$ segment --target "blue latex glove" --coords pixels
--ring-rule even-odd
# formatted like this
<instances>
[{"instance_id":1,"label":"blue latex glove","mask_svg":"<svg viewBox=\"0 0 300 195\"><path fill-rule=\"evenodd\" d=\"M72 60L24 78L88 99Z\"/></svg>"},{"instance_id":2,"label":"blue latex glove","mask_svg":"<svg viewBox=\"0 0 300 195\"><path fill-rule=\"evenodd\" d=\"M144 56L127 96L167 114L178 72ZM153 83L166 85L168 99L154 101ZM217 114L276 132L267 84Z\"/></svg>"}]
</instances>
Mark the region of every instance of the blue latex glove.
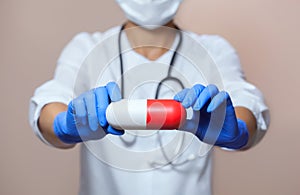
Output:
<instances>
[{"instance_id":1,"label":"blue latex glove","mask_svg":"<svg viewBox=\"0 0 300 195\"><path fill-rule=\"evenodd\" d=\"M54 132L59 139L64 142L69 144L76 143L84 141L100 139L109 133L116 135L121 135L125 132L122 130L117 130L110 126L107 121L105 113L108 105L111 102L119 101L121 99L121 95L120 90L116 83L110 82L105 86L99 87L86 92L71 101L68 106L68 110L60 113L56 116L53 124Z\"/></svg>"},{"instance_id":2,"label":"blue latex glove","mask_svg":"<svg viewBox=\"0 0 300 195\"><path fill-rule=\"evenodd\" d=\"M198 84L189 89L185 89L175 95L174 99L182 103L182 105L186 108L192 107L193 111L199 112L200 117L198 123L195 134L201 141L218 146L233 149L239 149L246 145L248 141L248 130L245 122L242 120L236 118L235 111L228 93L224 91L219 92L218 88L214 85L208 85L206 88L202 85Z\"/></svg>"}]
</instances>

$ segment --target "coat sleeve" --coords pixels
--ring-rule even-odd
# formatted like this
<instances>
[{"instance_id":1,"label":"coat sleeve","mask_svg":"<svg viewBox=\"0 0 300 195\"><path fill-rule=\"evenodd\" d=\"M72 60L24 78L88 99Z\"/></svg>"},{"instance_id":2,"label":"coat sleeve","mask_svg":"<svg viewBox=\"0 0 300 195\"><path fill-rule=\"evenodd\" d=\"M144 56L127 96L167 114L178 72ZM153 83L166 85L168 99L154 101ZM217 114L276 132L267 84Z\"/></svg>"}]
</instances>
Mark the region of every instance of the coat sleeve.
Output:
<instances>
[{"instance_id":1,"label":"coat sleeve","mask_svg":"<svg viewBox=\"0 0 300 195\"><path fill-rule=\"evenodd\" d=\"M230 96L235 107L239 106L244 107L248 109L252 112L256 119L257 123L257 131L253 144L252 142L252 146L258 143L262 138L266 132L268 128L270 121L270 117L269 110L265 102L263 95L259 89L250 82L246 80L244 73L242 69L238 55L235 49L223 38L219 36L215 35L208 35L202 37L203 41L202 42L214 60L217 66L223 82L224 90L228 92Z\"/></svg>"},{"instance_id":2,"label":"coat sleeve","mask_svg":"<svg viewBox=\"0 0 300 195\"><path fill-rule=\"evenodd\" d=\"M61 54L57 62L57 65L55 70L54 77L40 86L35 90L34 94L30 100L29 107L29 121L32 128L35 134L46 144L50 145L44 138L41 133L38 127L38 121L40 114L41 110L45 105L53 102L57 102L62 103L67 105L73 98L74 94L73 90L76 80L83 78L77 78L77 74L79 70L82 63L88 54L91 49L96 45L100 38L101 33L88 34L90 33L79 33L66 45Z\"/></svg>"}]
</instances>

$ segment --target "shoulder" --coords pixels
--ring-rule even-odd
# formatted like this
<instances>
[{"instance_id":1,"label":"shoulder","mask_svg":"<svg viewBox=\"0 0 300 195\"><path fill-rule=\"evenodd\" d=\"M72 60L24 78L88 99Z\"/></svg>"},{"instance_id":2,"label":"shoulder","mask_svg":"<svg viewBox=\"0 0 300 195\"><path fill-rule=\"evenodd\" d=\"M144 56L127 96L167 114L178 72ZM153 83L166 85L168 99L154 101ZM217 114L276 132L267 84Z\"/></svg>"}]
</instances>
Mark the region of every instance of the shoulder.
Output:
<instances>
[{"instance_id":1,"label":"shoulder","mask_svg":"<svg viewBox=\"0 0 300 195\"><path fill-rule=\"evenodd\" d=\"M94 45L98 43L112 35L118 33L120 28L121 27L118 26L111 28L104 32L98 32L100 31L92 32L81 32L75 35L72 39L69 44L77 45L78 44L81 46L87 46Z\"/></svg>"},{"instance_id":2,"label":"shoulder","mask_svg":"<svg viewBox=\"0 0 300 195\"><path fill-rule=\"evenodd\" d=\"M229 52L235 52L235 51L234 47L230 44L228 40L227 40L223 37L219 35L211 34L199 34L192 32L188 31L184 31L186 32L186 34L199 43L210 52L214 54L217 54L224 53L224 51Z\"/></svg>"},{"instance_id":3,"label":"shoulder","mask_svg":"<svg viewBox=\"0 0 300 195\"><path fill-rule=\"evenodd\" d=\"M71 61L70 63L74 64L74 61L78 62L82 61L95 46L103 40L113 34L118 32L120 27L118 26L107 30L108 31L102 32L81 32L76 34L66 45L63 49L60 56L58 60L58 62L69 63L67 62Z\"/></svg>"},{"instance_id":4,"label":"shoulder","mask_svg":"<svg viewBox=\"0 0 300 195\"><path fill-rule=\"evenodd\" d=\"M191 32L187 32L187 36L188 34L192 39L200 44L202 48L204 48L210 56L217 66L221 72L227 72L232 70L236 71L241 72L241 66L239 57L237 52L233 46L223 37L219 35L215 35L201 34L201 35Z\"/></svg>"}]
</instances>

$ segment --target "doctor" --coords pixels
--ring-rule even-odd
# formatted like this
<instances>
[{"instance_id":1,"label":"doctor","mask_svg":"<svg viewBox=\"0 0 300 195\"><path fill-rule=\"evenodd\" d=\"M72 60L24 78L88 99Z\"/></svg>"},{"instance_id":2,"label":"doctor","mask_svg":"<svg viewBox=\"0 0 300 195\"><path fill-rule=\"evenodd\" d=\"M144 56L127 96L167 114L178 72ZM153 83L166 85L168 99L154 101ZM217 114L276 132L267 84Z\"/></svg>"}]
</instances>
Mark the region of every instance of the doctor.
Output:
<instances>
[{"instance_id":1,"label":"doctor","mask_svg":"<svg viewBox=\"0 0 300 195\"><path fill-rule=\"evenodd\" d=\"M201 76L186 68L180 56L169 49L174 45L180 47L180 42L185 41L176 33L167 33L161 28L179 29L173 21L173 19L182 0L143 1L133 0L116 0L129 20L121 27L115 27L103 33L97 32L92 34L86 33L80 33L66 46L58 60L54 78L38 88L30 101L30 122L35 132L41 140L50 145L59 148L71 148L80 143L84 142L87 144L81 144L81 173L80 194L112 194L116 195L141 194L162 194L166 195L181 194L211 194L211 153L198 157L192 154L204 143L235 150L246 150L258 142L268 127L269 115L261 93L256 87L246 81L242 72L237 54L228 42L219 36L207 35L197 35L191 32L187 32L206 48L209 54L214 60L221 75L224 86L224 91L219 90L215 84L206 84ZM158 62L180 68L196 78L193 87L185 88L171 97L167 96L158 98L173 98L186 108L198 113L197 125L193 129L194 136L184 131L171 131L151 134L147 136L129 133L123 130L117 130L108 124L105 114L108 104L124 99L124 90L125 80L118 85L114 79L113 75L106 74L107 82L94 85L85 82L83 93L74 95L74 84L79 80L82 84L86 80L90 79L89 75L77 77L78 70L84 71L81 66L91 50L107 37L116 33L120 34L121 41L126 41L132 46L132 50L120 56L121 69L128 69L141 63ZM159 167L151 169L147 158L157 158L147 154L159 145L148 146L157 142L160 135L167 144L170 137L182 137L187 136L191 141L179 157ZM144 154L136 164L144 168L136 170L119 166L126 163L130 168L130 161L120 157L118 166L109 160L120 154L108 143L112 142L126 149L124 156L135 160L135 154L131 149ZM210 124L213 113L223 112L222 123L219 129ZM151 47L143 44L149 40L164 46L162 47ZM126 145L122 141L133 138L137 140L131 145ZM216 139L210 139L209 135L215 131L220 131ZM89 143L96 143L97 147L89 147ZM134 47L142 44L147 46L141 47ZM112 66L112 72L118 72ZM108 161L104 155L110 156ZM150 93L148 97L155 98Z\"/></svg>"}]
</instances>

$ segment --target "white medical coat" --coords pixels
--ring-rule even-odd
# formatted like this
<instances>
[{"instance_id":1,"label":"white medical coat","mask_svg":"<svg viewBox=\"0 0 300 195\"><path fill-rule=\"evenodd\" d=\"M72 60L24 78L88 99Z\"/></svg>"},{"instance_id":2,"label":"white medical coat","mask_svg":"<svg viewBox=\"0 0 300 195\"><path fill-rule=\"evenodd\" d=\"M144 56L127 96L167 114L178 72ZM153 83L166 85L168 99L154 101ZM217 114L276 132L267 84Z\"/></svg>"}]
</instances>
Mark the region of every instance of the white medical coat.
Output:
<instances>
[{"instance_id":1,"label":"white medical coat","mask_svg":"<svg viewBox=\"0 0 300 195\"><path fill-rule=\"evenodd\" d=\"M196 195L200 194L207 195L211 194L211 153L208 146L197 139L193 134L181 131L151 131L144 133L126 131L125 135L121 136L107 135L101 140L87 142L81 145L81 157L80 194L84 195L101 194L125 195L140 194L146 195L155 194L169 195L180 194ZM37 88L30 102L30 122L36 134L41 140L50 145L43 137L38 128L37 123L41 109L45 105L52 102L59 102L67 104L80 93L114 80L119 80L119 65L118 56L110 62L115 65L108 68L99 75L90 70L86 70L82 64L94 48L113 34L118 34L120 27L115 27L103 33L97 32L92 34L82 33L76 35L64 49L59 57L54 78ZM260 140L268 126L269 120L268 109L259 90L254 86L245 80L237 54L231 45L220 36L212 35L199 35L189 32L185 32L204 47L215 63L222 82L223 87L231 96L234 106L243 106L252 111L257 121L257 128L256 143ZM199 83L206 85L208 75L197 75L195 71L187 68L189 62L180 55L177 55L174 66L180 72L191 79L192 84ZM152 62L132 50L122 53L125 72L133 69L140 64ZM126 97L135 98L153 98L158 83L145 82ZM173 52L169 51L155 61L164 64L169 64ZM174 92L169 93L166 87L162 92L161 98L173 98ZM122 39L122 45L129 44L123 32ZM116 50L118 46L116 41L116 45L111 45L112 50ZM132 79L132 75L126 78ZM125 78L125 90L127 80Z\"/></svg>"}]
</instances>

